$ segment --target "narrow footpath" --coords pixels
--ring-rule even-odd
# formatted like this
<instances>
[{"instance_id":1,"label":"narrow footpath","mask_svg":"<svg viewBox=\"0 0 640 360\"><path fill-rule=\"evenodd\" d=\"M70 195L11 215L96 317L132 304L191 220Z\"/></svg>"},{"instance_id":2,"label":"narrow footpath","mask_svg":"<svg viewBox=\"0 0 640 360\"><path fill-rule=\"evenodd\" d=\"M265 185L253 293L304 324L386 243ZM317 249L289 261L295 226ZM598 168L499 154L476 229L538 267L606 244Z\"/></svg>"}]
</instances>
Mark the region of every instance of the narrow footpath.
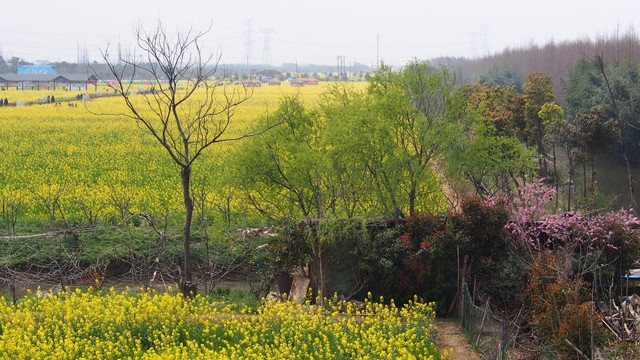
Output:
<instances>
[{"instance_id":1,"label":"narrow footpath","mask_svg":"<svg viewBox=\"0 0 640 360\"><path fill-rule=\"evenodd\" d=\"M445 350L450 353L450 349L454 349L453 356L448 359L455 360L481 360L480 355L473 350L469 344L468 340L464 337L460 331L460 325L458 321L454 320L435 319L434 326L436 333L436 340L443 354Z\"/></svg>"}]
</instances>

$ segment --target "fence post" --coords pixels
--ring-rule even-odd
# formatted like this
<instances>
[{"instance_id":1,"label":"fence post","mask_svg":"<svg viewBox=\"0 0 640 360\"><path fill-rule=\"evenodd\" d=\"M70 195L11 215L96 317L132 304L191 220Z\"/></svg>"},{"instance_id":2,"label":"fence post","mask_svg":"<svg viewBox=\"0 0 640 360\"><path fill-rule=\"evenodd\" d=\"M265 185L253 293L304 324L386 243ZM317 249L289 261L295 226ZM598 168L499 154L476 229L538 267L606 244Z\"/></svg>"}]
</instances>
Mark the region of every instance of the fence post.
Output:
<instances>
[{"instance_id":1,"label":"fence post","mask_svg":"<svg viewBox=\"0 0 640 360\"><path fill-rule=\"evenodd\" d=\"M483 316L477 338L475 344L476 348L478 346L479 342L483 329L489 305L489 299L488 297L486 304L485 309L483 313Z\"/></svg>"}]
</instances>

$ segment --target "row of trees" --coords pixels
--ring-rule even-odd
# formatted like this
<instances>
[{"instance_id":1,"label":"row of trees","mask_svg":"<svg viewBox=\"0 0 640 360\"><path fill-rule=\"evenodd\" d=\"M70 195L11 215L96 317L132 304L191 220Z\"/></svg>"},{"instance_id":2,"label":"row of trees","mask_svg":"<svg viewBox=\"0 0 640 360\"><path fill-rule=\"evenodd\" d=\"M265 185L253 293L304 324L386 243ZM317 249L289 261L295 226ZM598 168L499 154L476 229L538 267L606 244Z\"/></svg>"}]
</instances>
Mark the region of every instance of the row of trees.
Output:
<instances>
[{"instance_id":1,"label":"row of trees","mask_svg":"<svg viewBox=\"0 0 640 360\"><path fill-rule=\"evenodd\" d=\"M444 67L432 67L423 62L415 61L397 72L384 65L372 76L368 89L359 91L345 85L336 85L324 94L322 105L311 110L294 98L285 100L280 110L263 118L261 127L280 118L286 119L283 125L264 135L241 144L231 158L233 180L242 190L256 210L274 220L284 216L321 218L326 217L391 216L403 210L413 215L416 211L446 212L448 205L455 205L460 199L460 194L470 191L488 196L503 191L509 191L535 168L534 153L518 140L511 126L518 116L509 115L514 101L524 99L511 88L460 87L455 76ZM490 110L500 114L495 120L489 115ZM442 183L448 184L449 188L442 192Z\"/></svg>"},{"instance_id":2,"label":"row of trees","mask_svg":"<svg viewBox=\"0 0 640 360\"><path fill-rule=\"evenodd\" d=\"M636 30L632 27L626 30L616 29L612 34L602 34L591 38L585 37L573 40L559 41L552 40L542 45L533 43L523 46L510 48L476 59L454 58L434 58L431 63L442 63L461 74L461 80L465 83L489 81L501 85L516 85L520 90L526 79L526 75L533 72L543 72L549 74L554 84L554 90L559 100L563 101L565 94L560 81L568 77L568 70L574 66L587 55L602 54L606 64L611 64L617 59L626 58L636 62L640 59L640 39Z\"/></svg>"}]
</instances>

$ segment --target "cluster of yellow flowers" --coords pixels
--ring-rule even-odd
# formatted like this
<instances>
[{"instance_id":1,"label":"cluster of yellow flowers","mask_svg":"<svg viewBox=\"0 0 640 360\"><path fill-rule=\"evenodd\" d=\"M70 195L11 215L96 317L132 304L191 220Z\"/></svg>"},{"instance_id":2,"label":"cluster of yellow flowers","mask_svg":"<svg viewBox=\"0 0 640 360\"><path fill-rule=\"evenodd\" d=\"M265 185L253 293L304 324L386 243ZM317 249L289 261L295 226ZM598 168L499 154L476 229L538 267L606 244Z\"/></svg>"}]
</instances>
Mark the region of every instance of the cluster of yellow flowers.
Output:
<instances>
[{"instance_id":1,"label":"cluster of yellow flowers","mask_svg":"<svg viewBox=\"0 0 640 360\"><path fill-rule=\"evenodd\" d=\"M20 202L19 220L49 221L64 215L68 220L85 222L91 217L116 220L125 207L134 212L176 215L182 212L181 186L177 168L163 148L134 120L123 115L129 112L120 96L93 99L76 107L47 104L19 107L0 107L0 152L3 156L0 166L0 200L5 203ZM259 117L276 110L282 96L297 96L310 105L315 105L329 84L296 88L288 85L257 88L249 90L251 98L236 109L230 132L242 132ZM224 190L225 182L219 178L224 172L224 155L232 144L223 143L211 147L194 165L194 184L204 177L208 188ZM73 96L84 92L9 89L4 91L0 95L25 101L34 101L52 93L57 98ZM231 86L228 91L242 91L242 87ZM144 101L143 96L135 95L133 101ZM108 90L104 86L96 90L105 94ZM90 85L89 94L97 93ZM225 194L209 194L221 198ZM196 98L204 95L196 92Z\"/></svg>"},{"instance_id":2,"label":"cluster of yellow flowers","mask_svg":"<svg viewBox=\"0 0 640 360\"><path fill-rule=\"evenodd\" d=\"M287 302L267 302L256 311L233 304L214 304L199 294L187 301L178 293L148 291L130 292L117 292L112 289L106 293L80 290L55 294L28 294L15 305L0 297L0 358L7 359L441 359L437 347L433 344L431 323L434 317L434 304L412 302L399 309L392 303L387 305L369 300L360 308L344 302L325 300L325 306L298 305Z\"/></svg>"}]
</instances>

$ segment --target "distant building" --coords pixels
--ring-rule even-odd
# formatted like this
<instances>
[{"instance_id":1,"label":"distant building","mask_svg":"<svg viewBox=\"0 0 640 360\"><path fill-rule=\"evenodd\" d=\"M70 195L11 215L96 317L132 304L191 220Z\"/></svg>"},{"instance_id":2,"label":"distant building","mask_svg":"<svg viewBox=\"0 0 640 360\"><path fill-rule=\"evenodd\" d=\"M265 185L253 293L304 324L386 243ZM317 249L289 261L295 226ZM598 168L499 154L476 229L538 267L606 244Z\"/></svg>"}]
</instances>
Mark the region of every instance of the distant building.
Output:
<instances>
[{"instance_id":1,"label":"distant building","mask_svg":"<svg viewBox=\"0 0 640 360\"><path fill-rule=\"evenodd\" d=\"M5 87L14 86L23 89L30 85L33 90L40 90L41 87L48 90L51 86L54 90L62 84L66 86L67 89L77 88L78 89L84 88L86 90L89 84L97 87L98 78L94 75L80 74L0 74L0 84L4 84Z\"/></svg>"},{"instance_id":2,"label":"distant building","mask_svg":"<svg viewBox=\"0 0 640 360\"><path fill-rule=\"evenodd\" d=\"M305 83L301 78L297 78L290 82L291 86L294 87L301 87L305 85Z\"/></svg>"},{"instance_id":3,"label":"distant building","mask_svg":"<svg viewBox=\"0 0 640 360\"><path fill-rule=\"evenodd\" d=\"M56 71L54 67L47 65L18 65L17 74L47 74L49 75L56 74Z\"/></svg>"},{"instance_id":4,"label":"distant building","mask_svg":"<svg viewBox=\"0 0 640 360\"><path fill-rule=\"evenodd\" d=\"M303 78L303 82L304 81L306 85L318 85L319 82L318 79L317 79L313 77L308 77L310 78Z\"/></svg>"},{"instance_id":5,"label":"distant building","mask_svg":"<svg viewBox=\"0 0 640 360\"><path fill-rule=\"evenodd\" d=\"M279 78L278 77L274 77L268 82L270 86L277 86L281 85L281 82Z\"/></svg>"},{"instance_id":6,"label":"distant building","mask_svg":"<svg viewBox=\"0 0 640 360\"><path fill-rule=\"evenodd\" d=\"M318 79L311 77L307 78L298 78L292 81L291 82L291 86L300 87L306 85L318 85L319 82Z\"/></svg>"},{"instance_id":7,"label":"distant building","mask_svg":"<svg viewBox=\"0 0 640 360\"><path fill-rule=\"evenodd\" d=\"M260 87L262 86L262 82L260 80L253 78L245 81L244 81L243 85L248 88L251 87Z\"/></svg>"}]
</instances>

